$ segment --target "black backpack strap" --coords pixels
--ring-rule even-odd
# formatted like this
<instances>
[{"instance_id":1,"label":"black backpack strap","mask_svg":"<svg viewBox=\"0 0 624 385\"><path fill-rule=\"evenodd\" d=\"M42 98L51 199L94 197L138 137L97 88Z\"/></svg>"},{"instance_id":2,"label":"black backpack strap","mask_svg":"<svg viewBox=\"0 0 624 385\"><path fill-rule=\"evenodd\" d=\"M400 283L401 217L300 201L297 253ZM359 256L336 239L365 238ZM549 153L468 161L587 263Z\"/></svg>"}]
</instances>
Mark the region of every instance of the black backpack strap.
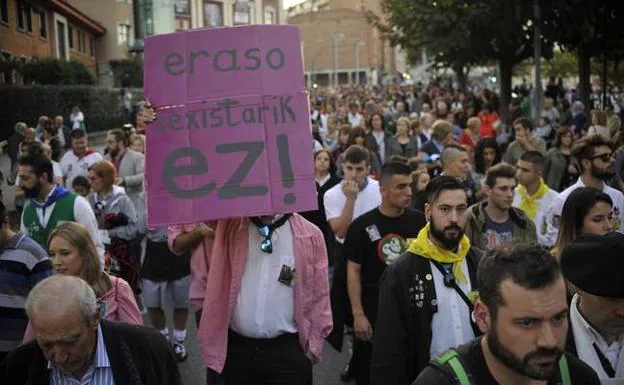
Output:
<instances>
[{"instance_id":1,"label":"black backpack strap","mask_svg":"<svg viewBox=\"0 0 624 385\"><path fill-rule=\"evenodd\" d=\"M453 380L456 385L474 385L473 379L463 362L460 354L455 349L451 349L434 358L430 363L431 365L443 371L447 376L449 378Z\"/></svg>"}]
</instances>

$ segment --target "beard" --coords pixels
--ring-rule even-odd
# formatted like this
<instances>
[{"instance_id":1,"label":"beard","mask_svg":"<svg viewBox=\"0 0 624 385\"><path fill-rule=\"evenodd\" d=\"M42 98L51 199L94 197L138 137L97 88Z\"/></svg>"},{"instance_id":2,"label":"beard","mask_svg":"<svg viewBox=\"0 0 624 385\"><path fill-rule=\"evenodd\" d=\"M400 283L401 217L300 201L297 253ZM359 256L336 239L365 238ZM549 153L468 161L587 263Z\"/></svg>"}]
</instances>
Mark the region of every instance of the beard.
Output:
<instances>
[{"instance_id":1,"label":"beard","mask_svg":"<svg viewBox=\"0 0 624 385\"><path fill-rule=\"evenodd\" d=\"M597 167L592 164L591 169L591 176L594 178L599 179L603 181L606 181L612 178L615 174L614 170L607 168L601 168Z\"/></svg>"},{"instance_id":2,"label":"beard","mask_svg":"<svg viewBox=\"0 0 624 385\"><path fill-rule=\"evenodd\" d=\"M446 249L451 250L456 250L464 234L464 230L460 226L455 223L453 223L443 229L439 229L436 225L432 216L430 219L430 230L435 239L439 241ZM457 235L450 237L444 233L448 230L457 230Z\"/></svg>"},{"instance_id":3,"label":"beard","mask_svg":"<svg viewBox=\"0 0 624 385\"><path fill-rule=\"evenodd\" d=\"M548 380L555 374L558 369L558 363L559 359L564 352L560 349L556 348L550 349L540 348L526 354L521 358L516 356L501 343L498 335L496 323L488 334L487 339L488 348L492 354L505 366L522 375L535 380ZM536 362L532 362L534 358L546 357L557 356L556 360L548 364L541 364Z\"/></svg>"},{"instance_id":4,"label":"beard","mask_svg":"<svg viewBox=\"0 0 624 385\"><path fill-rule=\"evenodd\" d=\"M41 182L37 182L37 184L30 189L29 189L22 187L22 189L24 192L26 198L34 198L38 196L41 191L42 187Z\"/></svg>"},{"instance_id":5,"label":"beard","mask_svg":"<svg viewBox=\"0 0 624 385\"><path fill-rule=\"evenodd\" d=\"M119 148L114 148L116 149L109 149L109 154L110 154L112 158L114 158L118 155L120 151L119 152Z\"/></svg>"}]
</instances>

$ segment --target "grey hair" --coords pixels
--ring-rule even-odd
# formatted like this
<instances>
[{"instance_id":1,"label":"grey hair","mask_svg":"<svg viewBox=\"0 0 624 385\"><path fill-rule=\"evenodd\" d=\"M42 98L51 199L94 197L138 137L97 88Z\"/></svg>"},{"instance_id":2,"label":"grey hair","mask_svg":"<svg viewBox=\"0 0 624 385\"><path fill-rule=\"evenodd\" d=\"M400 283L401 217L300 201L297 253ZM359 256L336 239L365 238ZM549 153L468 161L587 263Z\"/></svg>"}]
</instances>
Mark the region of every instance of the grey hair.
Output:
<instances>
[{"instance_id":1,"label":"grey hair","mask_svg":"<svg viewBox=\"0 0 624 385\"><path fill-rule=\"evenodd\" d=\"M449 162L450 161L455 160L458 154L467 152L466 151L466 150L458 146L454 145L450 145L445 147L440 156L440 160L443 166Z\"/></svg>"},{"instance_id":2,"label":"grey hair","mask_svg":"<svg viewBox=\"0 0 624 385\"><path fill-rule=\"evenodd\" d=\"M90 322L94 320L97 310L97 300L94 291L87 282L78 277L61 275L54 275L38 283L30 292L26 301L26 314L30 320L39 311L55 311L52 309L63 309L65 304L73 303L79 305L81 313L85 322Z\"/></svg>"},{"instance_id":3,"label":"grey hair","mask_svg":"<svg viewBox=\"0 0 624 385\"><path fill-rule=\"evenodd\" d=\"M26 123L22 122L19 122L15 124L14 131L17 133L23 133L24 131L27 127Z\"/></svg>"}]
</instances>

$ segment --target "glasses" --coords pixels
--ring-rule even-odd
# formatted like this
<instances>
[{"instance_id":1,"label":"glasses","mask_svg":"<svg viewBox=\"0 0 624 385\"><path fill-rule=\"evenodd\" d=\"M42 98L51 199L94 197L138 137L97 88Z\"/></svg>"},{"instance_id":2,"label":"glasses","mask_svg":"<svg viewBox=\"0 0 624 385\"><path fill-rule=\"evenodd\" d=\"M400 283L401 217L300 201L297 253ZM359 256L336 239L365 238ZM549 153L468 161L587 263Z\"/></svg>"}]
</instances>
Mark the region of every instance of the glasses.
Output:
<instances>
[{"instance_id":1,"label":"glasses","mask_svg":"<svg viewBox=\"0 0 624 385\"><path fill-rule=\"evenodd\" d=\"M273 246L271 238L272 233L268 225L266 225L258 227L259 234L264 238L261 242L260 247L261 250L266 253L272 253L273 250Z\"/></svg>"},{"instance_id":2,"label":"glasses","mask_svg":"<svg viewBox=\"0 0 624 385\"><path fill-rule=\"evenodd\" d=\"M613 158L614 154L612 151L611 153L607 153L599 155L593 156L591 159L591 160L598 159L602 160L604 162L608 162Z\"/></svg>"}]
</instances>

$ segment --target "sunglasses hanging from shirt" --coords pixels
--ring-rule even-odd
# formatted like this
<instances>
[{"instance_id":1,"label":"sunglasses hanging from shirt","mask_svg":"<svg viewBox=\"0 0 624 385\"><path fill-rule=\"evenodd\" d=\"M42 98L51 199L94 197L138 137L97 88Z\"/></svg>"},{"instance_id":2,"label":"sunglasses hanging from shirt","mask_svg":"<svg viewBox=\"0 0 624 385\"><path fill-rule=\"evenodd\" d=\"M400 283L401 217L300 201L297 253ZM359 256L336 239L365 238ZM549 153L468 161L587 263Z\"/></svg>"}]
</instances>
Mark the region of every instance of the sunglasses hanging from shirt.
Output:
<instances>
[{"instance_id":1,"label":"sunglasses hanging from shirt","mask_svg":"<svg viewBox=\"0 0 624 385\"><path fill-rule=\"evenodd\" d=\"M475 308L473 304L468 297L464 292L458 285L456 281L452 271L449 271L444 268L440 262L434 260L430 260L438 270L439 270L443 277L443 282L445 286L454 289L460 297L467 305L471 314Z\"/></svg>"},{"instance_id":2,"label":"sunglasses hanging from shirt","mask_svg":"<svg viewBox=\"0 0 624 385\"><path fill-rule=\"evenodd\" d=\"M268 253L272 253L273 249L273 244L271 238L274 230L280 227L286 223L292 214L284 214L281 218L274 222L270 224L263 224L259 217L252 217L251 220L254 225L258 228L259 233L264 239L261 241L260 248L263 252Z\"/></svg>"}]
</instances>

